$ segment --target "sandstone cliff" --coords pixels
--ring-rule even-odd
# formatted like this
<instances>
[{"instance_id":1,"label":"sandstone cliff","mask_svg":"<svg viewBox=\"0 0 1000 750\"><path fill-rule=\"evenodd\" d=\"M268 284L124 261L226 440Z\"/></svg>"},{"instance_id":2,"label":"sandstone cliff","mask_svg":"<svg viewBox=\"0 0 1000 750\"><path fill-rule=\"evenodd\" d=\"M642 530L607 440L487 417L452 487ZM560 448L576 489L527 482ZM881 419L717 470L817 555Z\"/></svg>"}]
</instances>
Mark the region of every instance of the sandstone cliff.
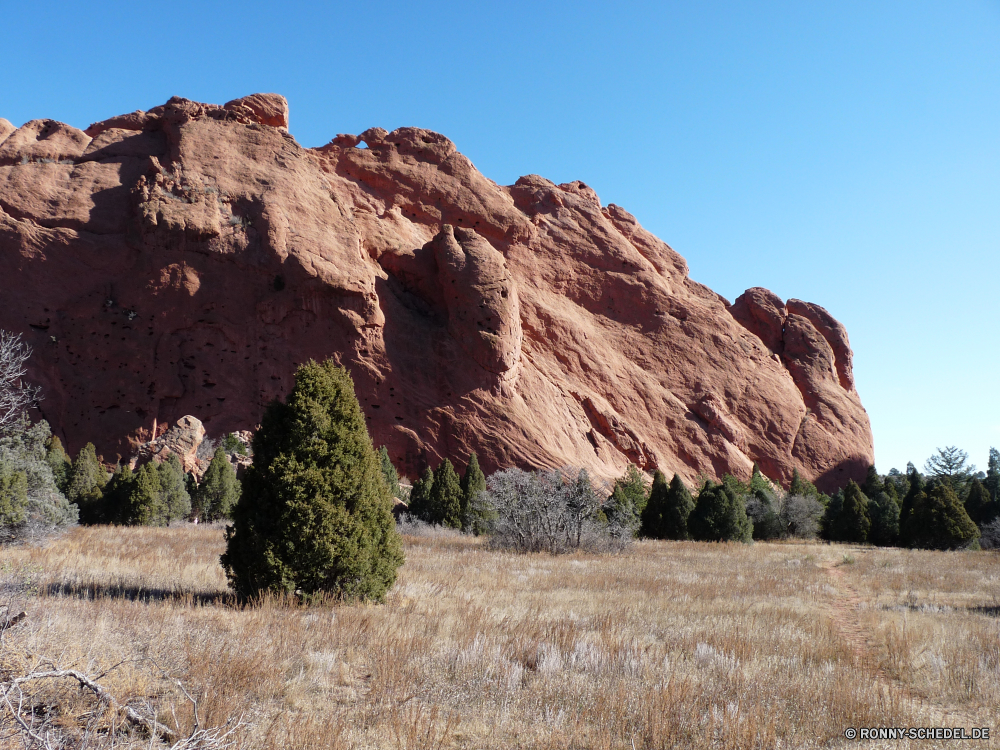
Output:
<instances>
[{"instance_id":1,"label":"sandstone cliff","mask_svg":"<svg viewBox=\"0 0 1000 750\"><path fill-rule=\"evenodd\" d=\"M442 135L415 128L340 135L322 149L301 148L287 130L287 103L278 95L254 95L219 107L176 98L159 107L112 118L82 131L52 120L36 120L17 128L0 119L0 271L4 298L0 327L24 333L35 350L31 375L45 390L41 410L71 451L92 440L106 457L129 454L128 438L188 414L198 415L211 436L254 426L268 401L289 391L296 363L333 356L350 369L376 445L386 444L400 469L411 476L446 455L461 466L473 448L487 471L504 466L585 466L604 478L619 475L628 461L693 479L698 473L747 475L756 460L766 475L787 483L794 467L827 489L861 477L874 456L869 422L854 386L848 338L842 326L820 307L752 288L733 305L688 277L686 261L617 205L604 205L582 181L559 185L532 174L505 188L487 179Z\"/></svg>"}]
</instances>

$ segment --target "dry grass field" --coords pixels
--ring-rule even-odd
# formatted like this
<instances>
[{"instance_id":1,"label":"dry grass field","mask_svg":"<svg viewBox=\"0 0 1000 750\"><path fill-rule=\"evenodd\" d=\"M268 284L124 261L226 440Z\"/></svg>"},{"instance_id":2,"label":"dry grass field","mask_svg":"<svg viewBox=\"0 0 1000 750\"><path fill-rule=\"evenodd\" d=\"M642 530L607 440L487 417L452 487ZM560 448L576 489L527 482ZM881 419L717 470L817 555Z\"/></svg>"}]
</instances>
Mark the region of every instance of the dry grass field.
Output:
<instances>
[{"instance_id":1,"label":"dry grass field","mask_svg":"<svg viewBox=\"0 0 1000 750\"><path fill-rule=\"evenodd\" d=\"M156 712L159 721L188 735L195 715L179 684L196 700L202 728L242 721L229 739L242 748L621 748L1000 747L1000 741L848 741L842 736L846 727L990 727L1000 736L1000 556L993 553L941 553L796 544L727 545L641 542L619 556L525 556L488 551L475 539L447 534L406 538L406 562L385 605L300 607L271 599L243 609L232 605L218 559L224 545L220 528L190 527L168 529L81 527L46 546L0 550L0 603L28 613L24 621L4 632L0 662L6 678L36 669L71 668L95 677L120 703ZM110 729L123 726L120 713L105 709L69 679L45 679L24 684L56 727L72 733L90 725L90 748L111 746ZM20 747L9 711L0 710L0 746ZM161 747L136 733L117 735L116 746Z\"/></svg>"}]
</instances>

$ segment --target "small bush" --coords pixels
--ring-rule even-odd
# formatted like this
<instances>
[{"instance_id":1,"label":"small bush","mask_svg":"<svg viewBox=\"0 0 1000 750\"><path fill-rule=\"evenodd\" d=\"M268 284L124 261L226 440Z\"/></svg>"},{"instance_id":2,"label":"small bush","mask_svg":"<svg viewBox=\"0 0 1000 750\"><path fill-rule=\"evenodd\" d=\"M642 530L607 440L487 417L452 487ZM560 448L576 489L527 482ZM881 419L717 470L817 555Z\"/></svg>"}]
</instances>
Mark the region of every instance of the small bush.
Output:
<instances>
[{"instance_id":1,"label":"small bush","mask_svg":"<svg viewBox=\"0 0 1000 750\"><path fill-rule=\"evenodd\" d=\"M0 542L22 541L42 538L50 534L61 531L77 522L78 511L59 490L49 462L46 446L51 436L48 424L44 420L32 425L25 416L9 426L0 437L0 528Z\"/></svg>"},{"instance_id":2,"label":"small bush","mask_svg":"<svg viewBox=\"0 0 1000 750\"><path fill-rule=\"evenodd\" d=\"M487 490L479 496L485 511L494 518L490 530L492 534L491 547L526 552L566 553L578 549L597 552L618 551L628 546L634 535L635 523L618 524L602 521L601 496L592 484L586 471L582 469L574 474L572 470L527 472L514 468L493 473L487 481Z\"/></svg>"}]
</instances>

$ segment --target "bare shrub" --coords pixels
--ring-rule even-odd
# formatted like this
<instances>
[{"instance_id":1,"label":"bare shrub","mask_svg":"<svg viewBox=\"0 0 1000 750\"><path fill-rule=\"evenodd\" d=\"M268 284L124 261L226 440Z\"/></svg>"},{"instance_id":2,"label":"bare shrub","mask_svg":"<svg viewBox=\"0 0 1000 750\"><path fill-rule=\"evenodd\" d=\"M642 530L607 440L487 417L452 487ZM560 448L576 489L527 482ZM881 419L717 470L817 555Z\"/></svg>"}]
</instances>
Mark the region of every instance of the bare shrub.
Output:
<instances>
[{"instance_id":1,"label":"bare shrub","mask_svg":"<svg viewBox=\"0 0 1000 750\"><path fill-rule=\"evenodd\" d=\"M413 537L435 538L450 537L460 537L463 533L456 529L428 523L408 513L402 513L397 522L397 530L401 534Z\"/></svg>"},{"instance_id":2,"label":"bare shrub","mask_svg":"<svg viewBox=\"0 0 1000 750\"><path fill-rule=\"evenodd\" d=\"M31 348L20 339L22 335L0 330L0 432L18 423L23 412L40 399L40 388L26 383L23 379L26 372L26 364L32 353Z\"/></svg>"},{"instance_id":3,"label":"bare shrub","mask_svg":"<svg viewBox=\"0 0 1000 750\"><path fill-rule=\"evenodd\" d=\"M575 472L571 469L529 472L514 468L494 473L487 481L487 490L478 499L492 519L488 533L492 534L491 547L530 552L564 553L579 549L590 551L618 551L627 547L635 534L634 522L608 522L601 512L603 494L594 487L585 468Z\"/></svg>"},{"instance_id":4,"label":"bare shrub","mask_svg":"<svg viewBox=\"0 0 1000 750\"><path fill-rule=\"evenodd\" d=\"M1000 549L1000 517L991 522L982 526L980 530L981 534L979 541L981 549L986 550L995 550Z\"/></svg>"},{"instance_id":5,"label":"bare shrub","mask_svg":"<svg viewBox=\"0 0 1000 750\"><path fill-rule=\"evenodd\" d=\"M824 511L823 505L813 497L789 494L784 496L779 502L778 518L782 527L784 536L806 539L813 539L818 536L820 521Z\"/></svg>"}]
</instances>

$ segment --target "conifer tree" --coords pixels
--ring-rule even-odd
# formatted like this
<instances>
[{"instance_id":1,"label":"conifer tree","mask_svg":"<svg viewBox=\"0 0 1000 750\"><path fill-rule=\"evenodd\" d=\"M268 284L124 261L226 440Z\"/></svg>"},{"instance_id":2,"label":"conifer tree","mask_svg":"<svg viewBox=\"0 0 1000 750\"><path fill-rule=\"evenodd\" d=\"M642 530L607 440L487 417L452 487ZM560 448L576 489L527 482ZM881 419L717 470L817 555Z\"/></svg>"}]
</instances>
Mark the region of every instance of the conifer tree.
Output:
<instances>
[{"instance_id":1,"label":"conifer tree","mask_svg":"<svg viewBox=\"0 0 1000 750\"><path fill-rule=\"evenodd\" d=\"M187 517L191 512L192 506L190 496L186 488L185 474L180 460L176 454L171 453L165 461L159 464L158 469L161 492L160 503L164 510L166 522Z\"/></svg>"},{"instance_id":2,"label":"conifer tree","mask_svg":"<svg viewBox=\"0 0 1000 750\"><path fill-rule=\"evenodd\" d=\"M9 466L0 464L0 528L21 524L27 519L28 497L28 489L27 476L25 472L16 470Z\"/></svg>"},{"instance_id":3,"label":"conifer tree","mask_svg":"<svg viewBox=\"0 0 1000 750\"><path fill-rule=\"evenodd\" d=\"M901 505L902 501L898 492L896 483L891 478L887 476L884 482L882 491L886 493L896 504L898 509Z\"/></svg>"},{"instance_id":4,"label":"conifer tree","mask_svg":"<svg viewBox=\"0 0 1000 750\"><path fill-rule=\"evenodd\" d=\"M868 467L866 478L861 486L862 493L870 500L875 498L880 492L884 491L884 483L882 479L879 475L874 465Z\"/></svg>"},{"instance_id":5,"label":"conifer tree","mask_svg":"<svg viewBox=\"0 0 1000 750\"><path fill-rule=\"evenodd\" d=\"M849 481L843 492L843 503L840 513L834 521L834 533L836 540L845 542L862 543L867 540L871 525L868 510L869 501L860 488L853 480Z\"/></svg>"},{"instance_id":6,"label":"conifer tree","mask_svg":"<svg viewBox=\"0 0 1000 750\"><path fill-rule=\"evenodd\" d=\"M693 539L701 541L733 541L750 542L752 537L752 523L747 516L743 499L724 485L715 485L707 484L700 493L695 507L688 520L689 533Z\"/></svg>"},{"instance_id":7,"label":"conifer tree","mask_svg":"<svg viewBox=\"0 0 1000 750\"><path fill-rule=\"evenodd\" d=\"M871 525L868 536L868 541L875 545L882 546L892 546L898 542L899 530L899 517L900 509L896 500L883 490L878 493L875 498L870 500L868 508Z\"/></svg>"},{"instance_id":8,"label":"conifer tree","mask_svg":"<svg viewBox=\"0 0 1000 750\"><path fill-rule=\"evenodd\" d=\"M836 492L827 503L820 521L822 539L823 538L830 541L843 541L840 536L839 520L843 510L844 502L844 492L842 488Z\"/></svg>"},{"instance_id":9,"label":"conifer tree","mask_svg":"<svg viewBox=\"0 0 1000 750\"><path fill-rule=\"evenodd\" d=\"M662 517L662 523L661 528L664 539L679 540L685 540L690 538L688 527L689 518L695 507L695 501L679 476L676 472L670 483L666 498L665 508Z\"/></svg>"},{"instance_id":10,"label":"conifer tree","mask_svg":"<svg viewBox=\"0 0 1000 750\"><path fill-rule=\"evenodd\" d=\"M910 530L910 546L929 549L953 549L965 546L980 536L979 530L969 517L963 505L947 480L935 483L915 499L909 524Z\"/></svg>"},{"instance_id":11,"label":"conifer tree","mask_svg":"<svg viewBox=\"0 0 1000 750\"><path fill-rule=\"evenodd\" d=\"M382 474L392 497L396 498L400 498L402 494L398 473L390 458L387 447L383 445L379 450L378 455Z\"/></svg>"},{"instance_id":12,"label":"conifer tree","mask_svg":"<svg viewBox=\"0 0 1000 750\"><path fill-rule=\"evenodd\" d=\"M434 472L434 477L429 499L430 512L431 518L429 522L447 527L460 529L462 525L462 507L463 495L459 478L454 469L449 459L445 458Z\"/></svg>"},{"instance_id":13,"label":"conifer tree","mask_svg":"<svg viewBox=\"0 0 1000 750\"><path fill-rule=\"evenodd\" d=\"M54 481L61 492L66 493L72 470L72 463L63 446L58 436L52 435L46 443L46 460L51 468Z\"/></svg>"},{"instance_id":14,"label":"conifer tree","mask_svg":"<svg viewBox=\"0 0 1000 750\"><path fill-rule=\"evenodd\" d=\"M478 535L485 532L491 520L486 514L488 509L485 504L478 502L479 497L486 491L486 479L479 465L477 454L472 452L461 481L463 530Z\"/></svg>"},{"instance_id":15,"label":"conifer tree","mask_svg":"<svg viewBox=\"0 0 1000 750\"><path fill-rule=\"evenodd\" d=\"M908 464L908 474L909 488L901 504L899 525L900 529L899 534L900 543L905 546L912 546L913 540L913 530L910 523L914 507L923 493L924 485L922 478L912 464Z\"/></svg>"},{"instance_id":16,"label":"conifer tree","mask_svg":"<svg viewBox=\"0 0 1000 750\"><path fill-rule=\"evenodd\" d=\"M989 451L987 474L984 485L994 502L1000 503L1000 452L992 446Z\"/></svg>"},{"instance_id":17,"label":"conifer tree","mask_svg":"<svg viewBox=\"0 0 1000 750\"><path fill-rule=\"evenodd\" d=\"M431 524L432 515L430 503L430 495L434 481L434 473L429 464L425 469L424 474L413 483L408 504L408 512L415 517Z\"/></svg>"},{"instance_id":18,"label":"conifer tree","mask_svg":"<svg viewBox=\"0 0 1000 750\"><path fill-rule=\"evenodd\" d=\"M108 480L107 474L97 458L94 443L87 443L81 450L73 464L71 475L67 485L66 498L78 506L80 513L80 522L87 524L100 523L103 516L103 490Z\"/></svg>"},{"instance_id":19,"label":"conifer tree","mask_svg":"<svg viewBox=\"0 0 1000 750\"><path fill-rule=\"evenodd\" d=\"M102 517L94 522L122 525L127 523L131 495L134 488L135 478L133 471L128 464L118 464L103 491L102 508Z\"/></svg>"},{"instance_id":20,"label":"conifer tree","mask_svg":"<svg viewBox=\"0 0 1000 750\"><path fill-rule=\"evenodd\" d=\"M210 522L224 518L230 518L232 510L240 497L241 489L239 481L223 447L219 445L216 449L212 459L198 487L198 495L197 506L203 519Z\"/></svg>"},{"instance_id":21,"label":"conifer tree","mask_svg":"<svg viewBox=\"0 0 1000 750\"><path fill-rule=\"evenodd\" d=\"M267 590L298 595L308 599L324 593L346 600L367 599L382 600L395 580L403 558L401 543L391 512L391 500L348 372L329 361L301 365L296 373L295 384L286 402L274 401L268 408L253 441L253 462L245 476L242 496L233 509L233 524L226 530L227 548L221 560L231 585L240 597L250 597Z\"/></svg>"},{"instance_id":22,"label":"conifer tree","mask_svg":"<svg viewBox=\"0 0 1000 750\"><path fill-rule=\"evenodd\" d=\"M648 489L642 474L634 464L629 463L622 478L617 481L616 485L621 487L623 494L628 499L628 504L633 510L633 515L637 518L641 517L642 512L646 505L648 498Z\"/></svg>"},{"instance_id":23,"label":"conifer tree","mask_svg":"<svg viewBox=\"0 0 1000 750\"><path fill-rule=\"evenodd\" d=\"M665 533L663 527L663 518L666 507L669 488L664 473L657 468L654 474L649 496L645 507L640 515L640 526L639 535L646 538L657 539L665 539Z\"/></svg>"},{"instance_id":24,"label":"conifer tree","mask_svg":"<svg viewBox=\"0 0 1000 750\"><path fill-rule=\"evenodd\" d=\"M155 462L151 461L142 467L135 474L125 508L124 521L125 525L165 525L166 512L162 502L161 487L158 468Z\"/></svg>"}]
</instances>

